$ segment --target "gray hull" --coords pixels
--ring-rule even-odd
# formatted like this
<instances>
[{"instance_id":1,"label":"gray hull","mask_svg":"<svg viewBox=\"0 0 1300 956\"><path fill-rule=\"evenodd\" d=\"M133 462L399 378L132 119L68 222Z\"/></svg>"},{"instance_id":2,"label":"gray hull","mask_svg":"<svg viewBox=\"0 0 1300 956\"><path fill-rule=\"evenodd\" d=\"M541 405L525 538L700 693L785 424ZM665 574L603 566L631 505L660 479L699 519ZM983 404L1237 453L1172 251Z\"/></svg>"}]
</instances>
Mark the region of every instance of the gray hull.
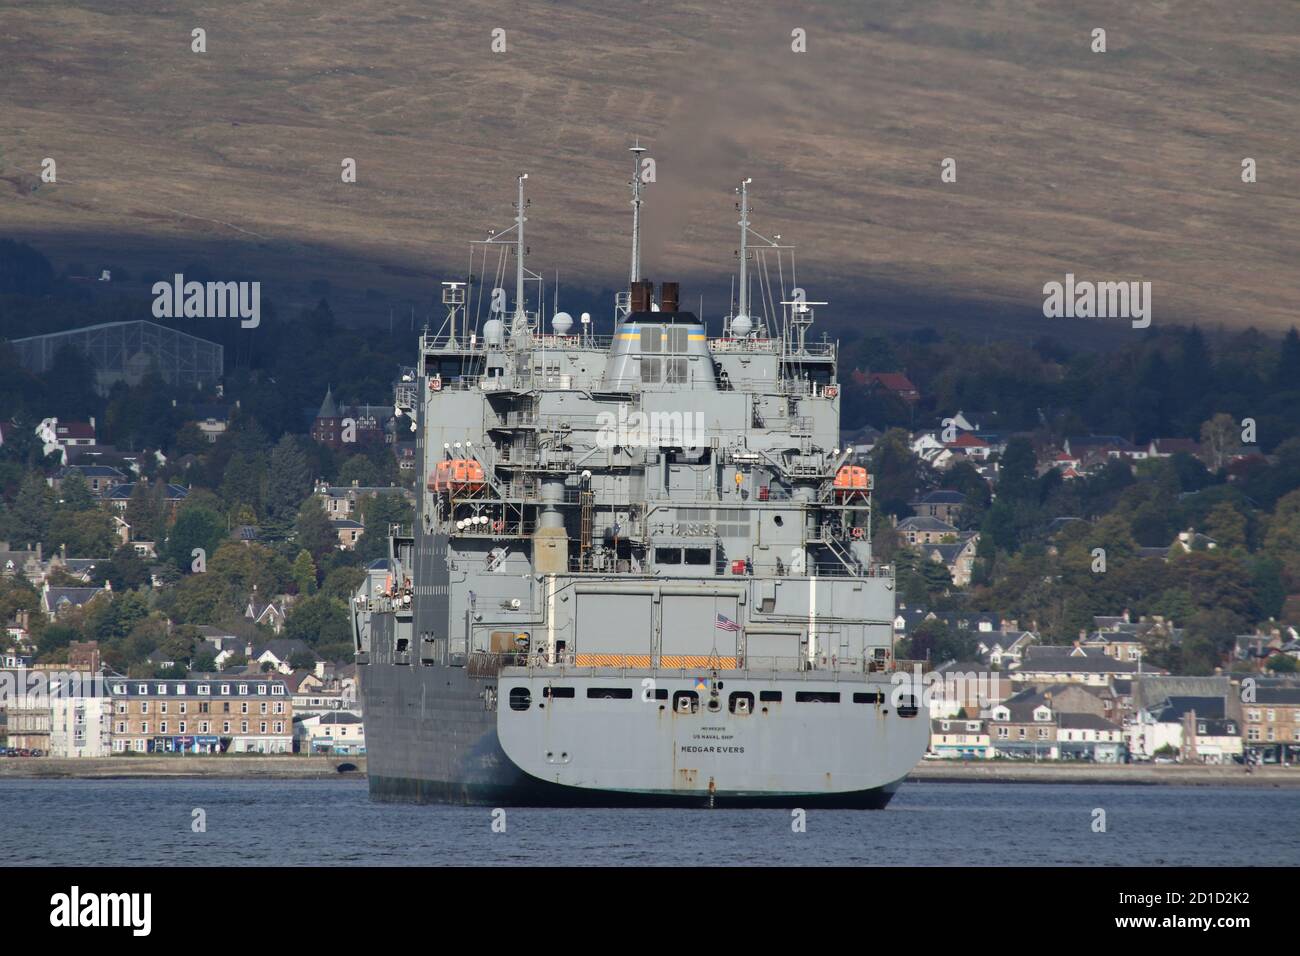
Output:
<instances>
[{"instance_id":1,"label":"gray hull","mask_svg":"<svg viewBox=\"0 0 1300 956\"><path fill-rule=\"evenodd\" d=\"M535 778L512 761L501 745L495 713L486 710L482 694L485 683L467 677L465 667L366 667L363 688L367 718L369 788L372 799L393 802L502 806L566 807L738 807L880 809L886 806L902 780L863 790L832 793L741 793L717 789L711 798L707 790L694 789L680 792L635 792L570 786Z\"/></svg>"}]
</instances>

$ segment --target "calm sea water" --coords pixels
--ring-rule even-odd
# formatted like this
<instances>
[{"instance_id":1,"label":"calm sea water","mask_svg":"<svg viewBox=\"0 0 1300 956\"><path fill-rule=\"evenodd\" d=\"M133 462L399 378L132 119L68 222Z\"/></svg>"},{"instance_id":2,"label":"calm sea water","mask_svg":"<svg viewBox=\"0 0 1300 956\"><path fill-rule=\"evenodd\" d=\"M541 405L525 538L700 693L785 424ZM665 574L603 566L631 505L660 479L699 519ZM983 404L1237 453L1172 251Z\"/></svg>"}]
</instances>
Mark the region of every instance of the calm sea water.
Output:
<instances>
[{"instance_id":1,"label":"calm sea water","mask_svg":"<svg viewBox=\"0 0 1300 956\"><path fill-rule=\"evenodd\" d=\"M1300 863L1300 793L1295 790L1124 786L906 783L885 811L809 811L804 833L793 833L789 811L693 810L577 810L507 809L505 833L492 832L492 809L381 804L369 801L364 780L331 781L0 781L0 865L506 865L824 865L1295 865ZM207 832L192 832L193 809L205 810ZM1106 833L1092 832L1095 808L1106 811Z\"/></svg>"}]
</instances>

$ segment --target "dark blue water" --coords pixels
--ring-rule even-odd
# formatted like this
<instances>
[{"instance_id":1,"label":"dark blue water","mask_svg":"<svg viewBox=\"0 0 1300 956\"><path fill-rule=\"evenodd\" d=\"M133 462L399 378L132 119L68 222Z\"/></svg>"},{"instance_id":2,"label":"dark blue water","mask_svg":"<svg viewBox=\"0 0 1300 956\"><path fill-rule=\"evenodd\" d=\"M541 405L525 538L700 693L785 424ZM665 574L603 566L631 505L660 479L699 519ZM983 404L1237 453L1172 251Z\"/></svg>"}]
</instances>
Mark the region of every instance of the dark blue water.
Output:
<instances>
[{"instance_id":1,"label":"dark blue water","mask_svg":"<svg viewBox=\"0 0 1300 956\"><path fill-rule=\"evenodd\" d=\"M1297 790L1126 786L908 783L885 811L809 811L804 833L793 832L788 811L580 810L507 809L504 833L492 832L492 809L372 804L363 781L88 781L0 781L0 864L7 865L540 865L895 865L1295 865L1300 862L1300 794ZM193 809L205 810L207 832L192 832ZM1094 809L1105 810L1106 833L1093 832Z\"/></svg>"}]
</instances>

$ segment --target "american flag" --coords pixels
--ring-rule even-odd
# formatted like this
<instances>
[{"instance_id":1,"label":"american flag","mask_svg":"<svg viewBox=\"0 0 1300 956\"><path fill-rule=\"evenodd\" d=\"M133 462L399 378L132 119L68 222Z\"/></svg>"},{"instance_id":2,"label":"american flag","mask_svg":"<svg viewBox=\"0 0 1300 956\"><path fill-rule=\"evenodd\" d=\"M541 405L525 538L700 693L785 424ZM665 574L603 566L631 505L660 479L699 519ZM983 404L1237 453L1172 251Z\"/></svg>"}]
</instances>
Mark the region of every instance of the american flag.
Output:
<instances>
[{"instance_id":1,"label":"american flag","mask_svg":"<svg viewBox=\"0 0 1300 956\"><path fill-rule=\"evenodd\" d=\"M715 628L718 629L731 632L739 632L741 629L738 623L722 614L717 613L715 623Z\"/></svg>"}]
</instances>

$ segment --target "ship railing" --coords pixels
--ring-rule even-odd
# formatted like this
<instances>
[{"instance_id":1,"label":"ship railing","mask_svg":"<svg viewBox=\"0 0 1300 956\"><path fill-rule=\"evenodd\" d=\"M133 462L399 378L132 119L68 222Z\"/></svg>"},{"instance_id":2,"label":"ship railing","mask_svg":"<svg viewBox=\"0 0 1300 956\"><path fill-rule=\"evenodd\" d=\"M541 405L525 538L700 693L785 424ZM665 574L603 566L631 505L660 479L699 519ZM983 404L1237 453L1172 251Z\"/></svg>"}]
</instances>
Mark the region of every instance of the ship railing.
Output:
<instances>
[{"instance_id":1,"label":"ship railing","mask_svg":"<svg viewBox=\"0 0 1300 956\"><path fill-rule=\"evenodd\" d=\"M626 677L651 673L670 674L687 679L712 670L743 673L749 677L767 674L799 674L803 680L825 679L829 674L834 679L841 675L885 674L900 670L914 672L914 665L921 665L923 672L930 668L930 661L881 660L873 657L840 657L833 655L810 660L805 656L736 655L727 657L704 655L689 666L656 666L649 655L619 654L597 654L601 663L579 663L576 652L562 652L553 663L544 652L501 654L477 652L469 658L470 676L495 676L504 667L523 667L579 676L595 676L615 670Z\"/></svg>"},{"instance_id":2,"label":"ship railing","mask_svg":"<svg viewBox=\"0 0 1300 956\"><path fill-rule=\"evenodd\" d=\"M714 338L709 341L709 346L712 351L719 352L776 352L781 350L781 339L765 338Z\"/></svg>"}]
</instances>

